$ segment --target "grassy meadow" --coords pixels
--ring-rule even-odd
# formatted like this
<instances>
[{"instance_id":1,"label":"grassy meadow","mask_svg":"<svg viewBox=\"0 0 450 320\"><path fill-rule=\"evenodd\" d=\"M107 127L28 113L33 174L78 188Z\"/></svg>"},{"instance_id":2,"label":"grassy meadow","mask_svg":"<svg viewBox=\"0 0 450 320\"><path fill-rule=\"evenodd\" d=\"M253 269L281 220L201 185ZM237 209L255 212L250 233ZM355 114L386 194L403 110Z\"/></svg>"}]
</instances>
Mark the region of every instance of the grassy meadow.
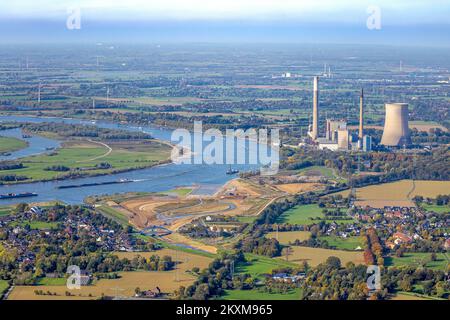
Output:
<instances>
[{"instance_id":1,"label":"grassy meadow","mask_svg":"<svg viewBox=\"0 0 450 320\"><path fill-rule=\"evenodd\" d=\"M135 168L149 167L167 159L170 154L170 147L156 142L147 143L145 148L133 148L132 146L126 149L123 145L116 146L112 143L107 145L112 149L111 151L105 146L96 143L84 141L74 141L69 143L65 143L63 147L55 151L50 153L27 157L20 159L24 166L24 168L12 170L4 170L0 171L0 175L8 175L15 174L19 176L26 176L30 181L49 180L60 178L72 173L90 175L110 173L116 170L123 170ZM69 167L71 171L66 172L50 171L45 169L54 165ZM109 169L97 169L95 166L106 162L113 166Z\"/></svg>"},{"instance_id":2,"label":"grassy meadow","mask_svg":"<svg viewBox=\"0 0 450 320\"><path fill-rule=\"evenodd\" d=\"M27 147L27 142L16 138L0 136L0 154L3 153L16 151Z\"/></svg>"}]
</instances>

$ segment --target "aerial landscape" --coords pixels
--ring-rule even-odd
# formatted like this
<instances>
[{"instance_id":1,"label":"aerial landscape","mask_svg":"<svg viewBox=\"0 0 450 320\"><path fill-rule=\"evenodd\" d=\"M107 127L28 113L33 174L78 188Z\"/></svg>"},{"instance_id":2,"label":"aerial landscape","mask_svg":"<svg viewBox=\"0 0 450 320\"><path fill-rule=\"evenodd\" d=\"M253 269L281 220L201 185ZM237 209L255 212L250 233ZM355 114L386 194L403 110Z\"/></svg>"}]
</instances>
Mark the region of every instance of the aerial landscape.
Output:
<instances>
[{"instance_id":1,"label":"aerial landscape","mask_svg":"<svg viewBox=\"0 0 450 320\"><path fill-rule=\"evenodd\" d=\"M444 36L443 43L407 44L390 39L372 43L350 34L341 44L324 38L277 42L272 39L245 41L242 34L234 41L215 41L202 37L198 40L171 28L154 39L134 41L133 29L107 33L89 33L95 8L89 6L86 23L78 30L57 31L46 38L27 24L36 21L25 14L17 19L31 30L21 41L21 30L6 29L0 41L0 299L5 300L443 300L450 300L450 42ZM62 21L49 19L48 24L67 26L65 8ZM71 38L72 32L85 32L90 35ZM15 15L14 4L5 14ZM363 28L367 16L362 6ZM211 29L221 35L221 25ZM261 132L271 133L263 140Z\"/></svg>"}]
</instances>

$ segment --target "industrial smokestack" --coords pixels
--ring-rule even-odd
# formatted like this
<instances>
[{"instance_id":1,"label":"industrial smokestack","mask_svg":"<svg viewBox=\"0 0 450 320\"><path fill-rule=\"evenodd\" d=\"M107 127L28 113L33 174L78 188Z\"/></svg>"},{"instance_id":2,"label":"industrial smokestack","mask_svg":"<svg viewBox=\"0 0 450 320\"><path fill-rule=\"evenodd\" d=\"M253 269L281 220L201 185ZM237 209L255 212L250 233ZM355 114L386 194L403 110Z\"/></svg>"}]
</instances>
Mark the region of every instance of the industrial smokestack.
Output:
<instances>
[{"instance_id":1,"label":"industrial smokestack","mask_svg":"<svg viewBox=\"0 0 450 320\"><path fill-rule=\"evenodd\" d=\"M391 104L386 104L385 106L386 110L385 123L381 144L387 146L398 146L409 145L411 142L409 129L408 124L408 104L404 103L395 103Z\"/></svg>"},{"instance_id":2,"label":"industrial smokestack","mask_svg":"<svg viewBox=\"0 0 450 320\"><path fill-rule=\"evenodd\" d=\"M313 117L312 132L311 136L313 140L318 138L318 129L319 107L319 103L318 99L319 99L318 85L319 77L315 75L314 80L314 86L313 107Z\"/></svg>"},{"instance_id":3,"label":"industrial smokestack","mask_svg":"<svg viewBox=\"0 0 450 320\"><path fill-rule=\"evenodd\" d=\"M363 89L361 89L360 102L360 113L359 130L359 140L362 141L363 139L364 134L363 131L363 124L364 120L363 115L364 95Z\"/></svg>"}]
</instances>

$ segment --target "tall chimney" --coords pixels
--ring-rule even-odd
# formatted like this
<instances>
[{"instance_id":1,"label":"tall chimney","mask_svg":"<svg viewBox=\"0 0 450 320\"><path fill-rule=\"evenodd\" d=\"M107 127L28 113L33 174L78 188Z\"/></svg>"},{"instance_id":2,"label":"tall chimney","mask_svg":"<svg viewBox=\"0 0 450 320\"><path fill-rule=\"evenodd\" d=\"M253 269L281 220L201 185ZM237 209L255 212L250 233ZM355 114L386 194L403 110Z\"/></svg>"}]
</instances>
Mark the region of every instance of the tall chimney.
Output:
<instances>
[{"instance_id":1,"label":"tall chimney","mask_svg":"<svg viewBox=\"0 0 450 320\"><path fill-rule=\"evenodd\" d=\"M312 135L312 139L317 139L318 137L318 127L319 109L318 111L319 105L319 100L318 102L319 96L318 85L319 77L315 75L314 80L314 86L313 107L313 114Z\"/></svg>"},{"instance_id":2,"label":"tall chimney","mask_svg":"<svg viewBox=\"0 0 450 320\"><path fill-rule=\"evenodd\" d=\"M359 130L359 140L362 141L364 133L363 130L363 125L364 121L363 114L364 96L363 88L362 90L361 88L360 103L360 113Z\"/></svg>"}]
</instances>

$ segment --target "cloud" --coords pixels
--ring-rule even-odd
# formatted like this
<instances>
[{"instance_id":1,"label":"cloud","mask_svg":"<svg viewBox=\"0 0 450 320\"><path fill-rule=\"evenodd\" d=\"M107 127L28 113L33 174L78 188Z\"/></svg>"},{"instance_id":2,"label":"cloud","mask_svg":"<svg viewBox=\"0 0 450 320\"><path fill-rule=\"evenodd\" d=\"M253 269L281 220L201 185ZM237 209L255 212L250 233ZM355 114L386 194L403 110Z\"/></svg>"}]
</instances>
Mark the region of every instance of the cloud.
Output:
<instances>
[{"instance_id":1,"label":"cloud","mask_svg":"<svg viewBox=\"0 0 450 320\"><path fill-rule=\"evenodd\" d=\"M450 0L342 0L338 1L334 0L14 0L0 5L0 16L8 19L25 18L50 19L65 19L67 15L67 9L72 6L79 6L82 10L83 18L93 20L137 21L162 20L251 20L255 21L268 20L298 20L304 22L352 22L359 21L366 16L365 10L370 5L379 5L384 16L389 23L447 22L450 11Z\"/></svg>"}]
</instances>

